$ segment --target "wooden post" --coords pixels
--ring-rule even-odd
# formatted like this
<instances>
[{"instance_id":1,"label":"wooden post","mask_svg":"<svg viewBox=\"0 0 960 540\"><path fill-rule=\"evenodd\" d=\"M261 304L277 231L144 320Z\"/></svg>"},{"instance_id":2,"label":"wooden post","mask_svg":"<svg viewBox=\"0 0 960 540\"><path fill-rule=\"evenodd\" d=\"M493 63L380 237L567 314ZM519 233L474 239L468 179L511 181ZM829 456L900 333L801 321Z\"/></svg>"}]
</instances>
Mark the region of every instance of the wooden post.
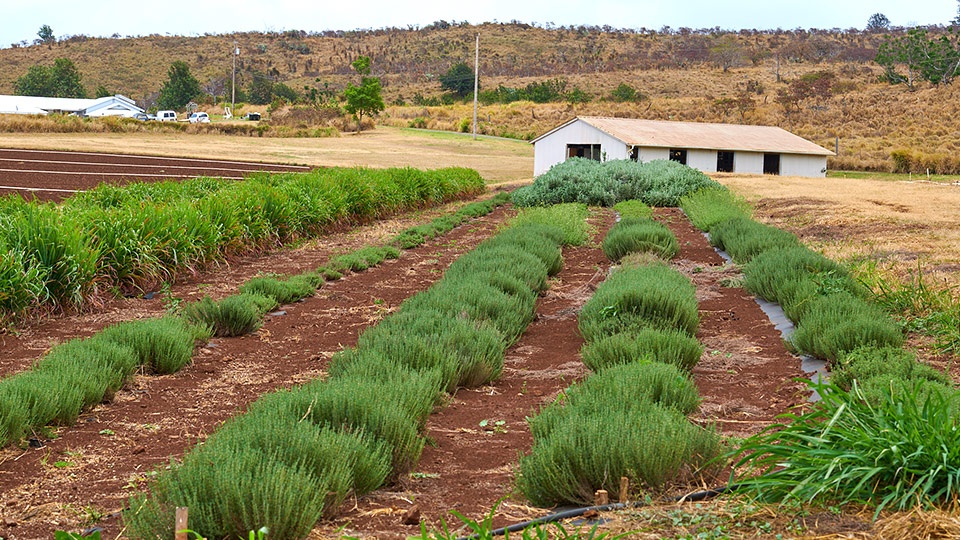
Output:
<instances>
[{"instance_id":1,"label":"wooden post","mask_svg":"<svg viewBox=\"0 0 960 540\"><path fill-rule=\"evenodd\" d=\"M620 481L619 500L620 503L624 503L628 502L629 482L629 477L621 477Z\"/></svg>"},{"instance_id":2,"label":"wooden post","mask_svg":"<svg viewBox=\"0 0 960 540\"><path fill-rule=\"evenodd\" d=\"M175 513L175 540L188 540L187 529L188 531L188 507L177 507Z\"/></svg>"},{"instance_id":3,"label":"wooden post","mask_svg":"<svg viewBox=\"0 0 960 540\"><path fill-rule=\"evenodd\" d=\"M595 506L600 506L609 504L609 499L607 490L597 490L595 493Z\"/></svg>"}]
</instances>

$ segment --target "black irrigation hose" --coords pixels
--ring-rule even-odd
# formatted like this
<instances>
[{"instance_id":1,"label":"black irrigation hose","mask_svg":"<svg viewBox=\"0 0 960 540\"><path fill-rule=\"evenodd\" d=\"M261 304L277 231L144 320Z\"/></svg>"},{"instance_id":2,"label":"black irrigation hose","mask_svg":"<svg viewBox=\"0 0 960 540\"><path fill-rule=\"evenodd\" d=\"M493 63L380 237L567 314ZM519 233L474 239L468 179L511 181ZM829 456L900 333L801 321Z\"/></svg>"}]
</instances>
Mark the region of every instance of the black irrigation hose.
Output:
<instances>
[{"instance_id":1,"label":"black irrigation hose","mask_svg":"<svg viewBox=\"0 0 960 540\"><path fill-rule=\"evenodd\" d=\"M501 536L511 532L518 532L532 526L556 522L580 516L592 511L599 512L641 507L646 506L646 502L640 501L622 503L612 503L604 505L585 507L563 511L491 531L489 536ZM672 498L672 502L698 502L720 495L737 487L729 485L700 491ZM476 540L480 538L479 533L471 536L457 538L457 540Z\"/></svg>"}]
</instances>

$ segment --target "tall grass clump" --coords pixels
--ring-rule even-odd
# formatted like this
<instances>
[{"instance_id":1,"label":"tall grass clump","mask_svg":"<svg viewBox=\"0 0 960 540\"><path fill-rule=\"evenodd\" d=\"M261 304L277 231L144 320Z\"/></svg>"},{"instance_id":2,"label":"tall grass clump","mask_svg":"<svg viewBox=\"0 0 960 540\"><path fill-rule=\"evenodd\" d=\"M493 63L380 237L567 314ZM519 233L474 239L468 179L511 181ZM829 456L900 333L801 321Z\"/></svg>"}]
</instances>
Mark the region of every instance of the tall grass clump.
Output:
<instances>
[{"instance_id":1,"label":"tall grass clump","mask_svg":"<svg viewBox=\"0 0 960 540\"><path fill-rule=\"evenodd\" d=\"M750 218L752 210L747 202L741 197L724 188L706 188L681 197L680 206L694 226L703 231L710 232L714 225L735 218Z\"/></svg>"},{"instance_id":2,"label":"tall grass clump","mask_svg":"<svg viewBox=\"0 0 960 540\"><path fill-rule=\"evenodd\" d=\"M579 321L579 328L586 341L595 341L607 336L627 331L634 332L647 328L670 330L679 330L691 336L695 334L699 319L695 288L685 276L663 264L655 264L650 266L622 269L616 272L599 287L594 295L583 307Z\"/></svg>"},{"instance_id":3,"label":"tall grass clump","mask_svg":"<svg viewBox=\"0 0 960 540\"><path fill-rule=\"evenodd\" d=\"M179 317L167 316L159 318L125 322L110 326L97 334L96 338L120 344L131 348L135 353L140 364L156 373L163 374L174 373L190 362L196 342L208 339L211 335L205 327L192 324Z\"/></svg>"},{"instance_id":4,"label":"tall grass clump","mask_svg":"<svg viewBox=\"0 0 960 540\"><path fill-rule=\"evenodd\" d=\"M946 507L956 502L960 488L960 428L955 404L957 392L921 394L920 384L882 389L878 399L868 399L857 384L847 392L834 385L813 383L812 387L822 398L809 413L785 415L785 422L746 440L734 453L737 489L765 501L785 503L795 501L825 506L851 504L876 506L875 517L883 510L906 510L916 507Z\"/></svg>"},{"instance_id":5,"label":"tall grass clump","mask_svg":"<svg viewBox=\"0 0 960 540\"><path fill-rule=\"evenodd\" d=\"M631 253L652 253L664 259L672 259L679 251L679 245L674 234L663 224L652 219L646 218L623 218L612 228L603 240L602 247L605 254L611 261L617 262L624 256Z\"/></svg>"},{"instance_id":6,"label":"tall grass clump","mask_svg":"<svg viewBox=\"0 0 960 540\"><path fill-rule=\"evenodd\" d=\"M43 294L44 288L43 274L39 268L29 263L25 256L23 251L8 249L4 242L0 241L0 324L6 323L8 319L17 317L28 308L36 303Z\"/></svg>"},{"instance_id":7,"label":"tall grass clump","mask_svg":"<svg viewBox=\"0 0 960 540\"><path fill-rule=\"evenodd\" d=\"M707 187L724 188L701 172L673 161L660 160L642 164L629 160L614 160L602 162L581 158L572 158L554 166L536 179L532 185L523 187L514 192L513 201L517 206L548 206L553 204L577 202L597 206L612 206L622 201L633 199L640 200L651 206L677 206L683 196Z\"/></svg>"},{"instance_id":8,"label":"tall grass clump","mask_svg":"<svg viewBox=\"0 0 960 540\"><path fill-rule=\"evenodd\" d=\"M182 314L185 319L209 329L214 336L223 337L231 337L244 335L254 331L261 326L264 313L276 307L279 303L271 297L253 293L243 293L236 295L228 296L219 301L213 301L209 296L183 307Z\"/></svg>"}]
</instances>

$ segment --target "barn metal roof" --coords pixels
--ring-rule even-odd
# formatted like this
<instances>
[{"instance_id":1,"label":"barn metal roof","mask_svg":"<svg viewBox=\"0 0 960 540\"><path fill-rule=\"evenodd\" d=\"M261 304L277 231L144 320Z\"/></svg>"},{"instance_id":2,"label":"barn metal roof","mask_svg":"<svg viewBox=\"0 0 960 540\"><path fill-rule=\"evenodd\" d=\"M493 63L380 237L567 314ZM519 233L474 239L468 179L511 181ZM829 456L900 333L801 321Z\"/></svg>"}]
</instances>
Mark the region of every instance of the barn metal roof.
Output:
<instances>
[{"instance_id":1,"label":"barn metal roof","mask_svg":"<svg viewBox=\"0 0 960 540\"><path fill-rule=\"evenodd\" d=\"M834 153L783 129L773 126L763 126L666 121L620 118L582 116L574 119L533 140L533 144L573 122L581 121L632 146L687 149L768 152L830 156Z\"/></svg>"}]
</instances>

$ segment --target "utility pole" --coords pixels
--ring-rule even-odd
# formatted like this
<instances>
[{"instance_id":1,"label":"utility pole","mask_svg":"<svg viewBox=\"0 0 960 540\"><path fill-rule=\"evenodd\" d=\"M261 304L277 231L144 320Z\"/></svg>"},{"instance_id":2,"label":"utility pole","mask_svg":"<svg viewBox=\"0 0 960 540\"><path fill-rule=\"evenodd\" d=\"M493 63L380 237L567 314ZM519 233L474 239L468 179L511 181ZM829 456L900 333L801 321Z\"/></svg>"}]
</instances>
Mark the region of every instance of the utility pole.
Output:
<instances>
[{"instance_id":1,"label":"utility pole","mask_svg":"<svg viewBox=\"0 0 960 540\"><path fill-rule=\"evenodd\" d=\"M236 74L236 59L240 52L239 48L236 41L234 42L233 53L232 88L231 111L231 116L235 108L235 96Z\"/></svg>"},{"instance_id":2,"label":"utility pole","mask_svg":"<svg viewBox=\"0 0 960 540\"><path fill-rule=\"evenodd\" d=\"M474 99L473 122L473 139L477 140L477 127L478 89L479 63L479 32L476 36L475 70L474 89Z\"/></svg>"}]
</instances>

